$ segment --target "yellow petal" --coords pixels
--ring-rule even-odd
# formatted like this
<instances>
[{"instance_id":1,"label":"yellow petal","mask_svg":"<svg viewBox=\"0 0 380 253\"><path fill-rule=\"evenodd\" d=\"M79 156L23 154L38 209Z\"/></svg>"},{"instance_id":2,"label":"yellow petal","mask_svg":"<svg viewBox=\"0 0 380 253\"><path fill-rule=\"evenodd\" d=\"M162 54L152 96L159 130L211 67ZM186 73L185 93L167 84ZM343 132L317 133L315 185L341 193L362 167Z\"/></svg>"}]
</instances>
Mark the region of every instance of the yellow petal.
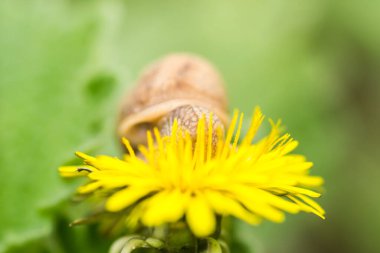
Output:
<instances>
[{"instance_id":1,"label":"yellow petal","mask_svg":"<svg viewBox=\"0 0 380 253\"><path fill-rule=\"evenodd\" d=\"M310 190L298 187L291 186L287 186L283 185L285 186L279 186L276 188L289 192L289 193L298 194L302 194L311 197L315 198L320 197L321 194Z\"/></svg>"},{"instance_id":2,"label":"yellow petal","mask_svg":"<svg viewBox=\"0 0 380 253\"><path fill-rule=\"evenodd\" d=\"M132 186L125 189L119 191L114 194L107 200L106 204L106 208L108 211L115 212L119 211L131 205L146 195L155 190L155 189L144 187L136 187Z\"/></svg>"},{"instance_id":3,"label":"yellow petal","mask_svg":"<svg viewBox=\"0 0 380 253\"><path fill-rule=\"evenodd\" d=\"M235 110L229 127L227 131L227 134L224 141L221 157L222 158L226 157L230 150L230 143L232 139L233 133L234 133L237 122L239 115L239 114L238 110Z\"/></svg>"},{"instance_id":4,"label":"yellow petal","mask_svg":"<svg viewBox=\"0 0 380 253\"><path fill-rule=\"evenodd\" d=\"M299 184L307 186L319 186L323 184L324 182L323 178L318 176L302 176L304 177L300 177L297 179Z\"/></svg>"},{"instance_id":5,"label":"yellow petal","mask_svg":"<svg viewBox=\"0 0 380 253\"><path fill-rule=\"evenodd\" d=\"M145 207L144 202L143 200L142 202L135 206L126 218L125 223L126 221L126 226L132 230L135 230L139 224L139 222L141 218L141 214L142 214Z\"/></svg>"},{"instance_id":6,"label":"yellow petal","mask_svg":"<svg viewBox=\"0 0 380 253\"><path fill-rule=\"evenodd\" d=\"M295 149L296 149L299 144L298 141L292 140L290 141L285 144L280 148L281 150L281 155L285 155L291 152Z\"/></svg>"},{"instance_id":7,"label":"yellow petal","mask_svg":"<svg viewBox=\"0 0 380 253\"><path fill-rule=\"evenodd\" d=\"M250 211L255 213L273 222L280 223L284 221L285 219L284 213L276 209L265 203L261 202L252 202L248 199L244 199L240 198L239 200L243 201L242 202Z\"/></svg>"},{"instance_id":8,"label":"yellow petal","mask_svg":"<svg viewBox=\"0 0 380 253\"><path fill-rule=\"evenodd\" d=\"M80 165L76 166L63 166L59 167L59 172L62 177L74 177L85 176L95 169L91 166L83 165Z\"/></svg>"},{"instance_id":9,"label":"yellow petal","mask_svg":"<svg viewBox=\"0 0 380 253\"><path fill-rule=\"evenodd\" d=\"M191 230L195 236L200 237L205 237L211 234L215 231L216 222L214 213L210 206L202 195L198 195L192 198L189 203L189 206L187 210L186 215L187 222Z\"/></svg>"},{"instance_id":10,"label":"yellow petal","mask_svg":"<svg viewBox=\"0 0 380 253\"><path fill-rule=\"evenodd\" d=\"M146 210L142 218L143 223L148 226L158 226L164 223L168 223L177 221L183 217L189 198L178 190L174 190L172 191L165 191L157 194L145 202Z\"/></svg>"},{"instance_id":11,"label":"yellow petal","mask_svg":"<svg viewBox=\"0 0 380 253\"><path fill-rule=\"evenodd\" d=\"M80 194L86 194L91 192L97 189L101 186L101 183L97 181L96 182L92 182L85 185L79 187L77 190Z\"/></svg>"},{"instance_id":12,"label":"yellow petal","mask_svg":"<svg viewBox=\"0 0 380 253\"><path fill-rule=\"evenodd\" d=\"M300 194L296 196L299 198L307 204L313 208L318 212L323 215L325 214L325 210L317 203L313 200L303 195Z\"/></svg>"},{"instance_id":13,"label":"yellow petal","mask_svg":"<svg viewBox=\"0 0 380 253\"><path fill-rule=\"evenodd\" d=\"M239 203L235 200L231 198L226 196L223 194L216 191L206 191L205 196L212 207L215 211L222 215L232 215L238 218L243 220L252 225L260 223L260 218L247 210Z\"/></svg>"},{"instance_id":14,"label":"yellow petal","mask_svg":"<svg viewBox=\"0 0 380 253\"><path fill-rule=\"evenodd\" d=\"M299 205L302 210L306 212L313 213L323 219L325 219L324 213L324 209L322 213L312 207L307 204L306 204L298 199L294 196L286 196L293 201L298 205Z\"/></svg>"},{"instance_id":15,"label":"yellow petal","mask_svg":"<svg viewBox=\"0 0 380 253\"><path fill-rule=\"evenodd\" d=\"M88 155L82 152L79 152L79 151L75 153L76 155L84 160L90 164L94 161L96 160L96 158Z\"/></svg>"},{"instance_id":16,"label":"yellow petal","mask_svg":"<svg viewBox=\"0 0 380 253\"><path fill-rule=\"evenodd\" d=\"M261 216L274 222L279 222L277 223L283 222L285 218L284 213L272 207L268 202L268 198L259 194L255 193L260 193L258 189L254 188L247 187L239 185L235 185L231 187L231 191L235 196L237 200L243 204L246 208L252 212Z\"/></svg>"},{"instance_id":17,"label":"yellow petal","mask_svg":"<svg viewBox=\"0 0 380 253\"><path fill-rule=\"evenodd\" d=\"M245 113L241 113L240 116L238 125L234 139L232 146L232 150L236 150L237 144L239 140L241 132L243 122L244 114Z\"/></svg>"},{"instance_id":18,"label":"yellow petal","mask_svg":"<svg viewBox=\"0 0 380 253\"><path fill-rule=\"evenodd\" d=\"M130 156L134 158L135 158L135 153L128 139L127 139L123 137L122 140L123 143L126 148L127 148L129 155Z\"/></svg>"},{"instance_id":19,"label":"yellow petal","mask_svg":"<svg viewBox=\"0 0 380 253\"><path fill-rule=\"evenodd\" d=\"M259 107L256 107L253 114L250 126L248 132L244 138L241 145L243 146L250 145L256 134L264 118L261 111Z\"/></svg>"}]
</instances>

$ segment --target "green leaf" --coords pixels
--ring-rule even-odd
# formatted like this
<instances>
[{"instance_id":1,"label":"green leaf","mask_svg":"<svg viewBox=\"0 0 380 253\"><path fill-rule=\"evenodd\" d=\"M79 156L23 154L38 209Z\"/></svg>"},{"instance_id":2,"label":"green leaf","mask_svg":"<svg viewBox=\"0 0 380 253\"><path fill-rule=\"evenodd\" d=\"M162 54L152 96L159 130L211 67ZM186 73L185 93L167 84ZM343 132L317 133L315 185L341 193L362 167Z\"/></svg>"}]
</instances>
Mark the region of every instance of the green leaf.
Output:
<instances>
[{"instance_id":1,"label":"green leaf","mask_svg":"<svg viewBox=\"0 0 380 253\"><path fill-rule=\"evenodd\" d=\"M98 50L96 43L98 39L100 23L98 17L96 4L71 3L70 1L1 1L0 6L0 56L0 142L1 146L0 159L0 189L0 252L11 245L20 245L29 240L38 249L38 240L52 232L52 215L41 210L58 202L72 191L59 177L57 169L64 161L73 157L73 153L83 145L88 148L98 144L106 138L100 135L106 124L107 115L104 109L116 87L116 78L106 67L92 62Z\"/></svg>"}]
</instances>

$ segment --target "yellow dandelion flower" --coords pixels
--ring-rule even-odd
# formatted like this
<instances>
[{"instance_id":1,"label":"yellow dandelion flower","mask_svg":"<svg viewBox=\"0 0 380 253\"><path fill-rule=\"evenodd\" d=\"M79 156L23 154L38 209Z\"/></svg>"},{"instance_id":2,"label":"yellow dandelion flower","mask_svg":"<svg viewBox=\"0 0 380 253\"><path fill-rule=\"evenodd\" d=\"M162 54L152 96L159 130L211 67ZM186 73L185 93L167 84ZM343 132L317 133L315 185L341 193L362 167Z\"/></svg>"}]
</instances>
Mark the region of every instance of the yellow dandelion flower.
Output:
<instances>
[{"instance_id":1,"label":"yellow dandelion flower","mask_svg":"<svg viewBox=\"0 0 380 253\"><path fill-rule=\"evenodd\" d=\"M59 168L62 176L86 176L90 179L89 183L78 188L79 193L92 193L100 190L110 192L104 207L110 212L118 212L128 208L133 208L128 217L129 221L140 222L146 226L157 226L178 221L184 218L193 234L198 237L206 237L216 230L216 216L234 216L250 224L258 224L263 219L281 223L284 219L284 212L297 213L301 211L313 213L324 219L324 210L311 198L318 198L320 194L310 189L321 185L324 180L320 177L308 175L313 164L302 155L290 154L299 144L287 134L280 134L280 123L275 124L271 121L272 129L267 136L256 143L252 143L264 117L258 107L254 112L249 129L245 137L240 140L243 118L243 114L235 113L225 137L220 137L213 152L212 127L212 119L207 122L203 116L198 123L196 140L194 144L189 134L181 132L175 120L170 136L162 137L156 128L153 133L147 132L148 145L139 147L142 156L137 156L126 138L123 142L129 152L123 160L108 156L93 157L80 152L76 154L86 162L86 166L67 166Z\"/></svg>"}]
</instances>

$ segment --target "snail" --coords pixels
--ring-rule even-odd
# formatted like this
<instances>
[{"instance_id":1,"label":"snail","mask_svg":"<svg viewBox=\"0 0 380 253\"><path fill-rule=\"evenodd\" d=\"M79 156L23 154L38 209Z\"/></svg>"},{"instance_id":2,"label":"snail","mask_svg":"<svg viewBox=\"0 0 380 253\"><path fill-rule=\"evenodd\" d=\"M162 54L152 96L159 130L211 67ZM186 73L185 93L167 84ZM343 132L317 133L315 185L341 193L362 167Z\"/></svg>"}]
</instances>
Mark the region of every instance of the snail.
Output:
<instances>
[{"instance_id":1,"label":"snail","mask_svg":"<svg viewBox=\"0 0 380 253\"><path fill-rule=\"evenodd\" d=\"M170 135L171 126L176 118L180 127L188 131L192 137L195 137L198 121L204 114L207 122L213 113L213 128L226 126L228 122L227 99L222 79L216 69L208 62L204 59L195 55L185 54L171 54L159 60L148 67L142 74L138 80L132 92L127 94L122 102L119 117L117 132L119 137L126 137L134 148L140 144L146 144L146 131L157 127L163 135Z\"/></svg>"}]
</instances>

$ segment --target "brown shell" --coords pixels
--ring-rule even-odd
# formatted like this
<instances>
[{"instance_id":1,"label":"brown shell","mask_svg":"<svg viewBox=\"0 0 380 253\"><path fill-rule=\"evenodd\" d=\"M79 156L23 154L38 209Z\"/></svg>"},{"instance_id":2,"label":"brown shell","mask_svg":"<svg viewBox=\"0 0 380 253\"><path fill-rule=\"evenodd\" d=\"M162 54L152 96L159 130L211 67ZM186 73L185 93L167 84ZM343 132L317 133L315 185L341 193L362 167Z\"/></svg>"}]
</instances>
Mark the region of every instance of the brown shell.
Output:
<instances>
[{"instance_id":1,"label":"brown shell","mask_svg":"<svg viewBox=\"0 0 380 253\"><path fill-rule=\"evenodd\" d=\"M208 140L208 136L209 132L208 128L211 117L212 112L205 108L199 106L189 105L185 105L177 108L161 119L158 125L161 135L166 136L170 136L172 133L172 128L175 120L177 120L178 125L181 130L189 133L194 145L196 141L198 123L201 118L205 116L205 126L206 140ZM213 114L212 117L212 154L216 151L216 147L219 135L218 134L219 130L222 135L224 132L224 128L223 123L219 120L218 116Z\"/></svg>"},{"instance_id":2,"label":"brown shell","mask_svg":"<svg viewBox=\"0 0 380 253\"><path fill-rule=\"evenodd\" d=\"M147 68L139 78L135 87L126 97L121 107L119 118L118 135L127 137L133 145L145 143L145 138L146 130L151 129L156 126L159 120L171 111L183 105L193 105L203 107L215 113L224 124L227 124L228 119L227 108L227 98L223 83L216 69L204 59L190 54L173 54L165 57Z\"/></svg>"}]
</instances>

